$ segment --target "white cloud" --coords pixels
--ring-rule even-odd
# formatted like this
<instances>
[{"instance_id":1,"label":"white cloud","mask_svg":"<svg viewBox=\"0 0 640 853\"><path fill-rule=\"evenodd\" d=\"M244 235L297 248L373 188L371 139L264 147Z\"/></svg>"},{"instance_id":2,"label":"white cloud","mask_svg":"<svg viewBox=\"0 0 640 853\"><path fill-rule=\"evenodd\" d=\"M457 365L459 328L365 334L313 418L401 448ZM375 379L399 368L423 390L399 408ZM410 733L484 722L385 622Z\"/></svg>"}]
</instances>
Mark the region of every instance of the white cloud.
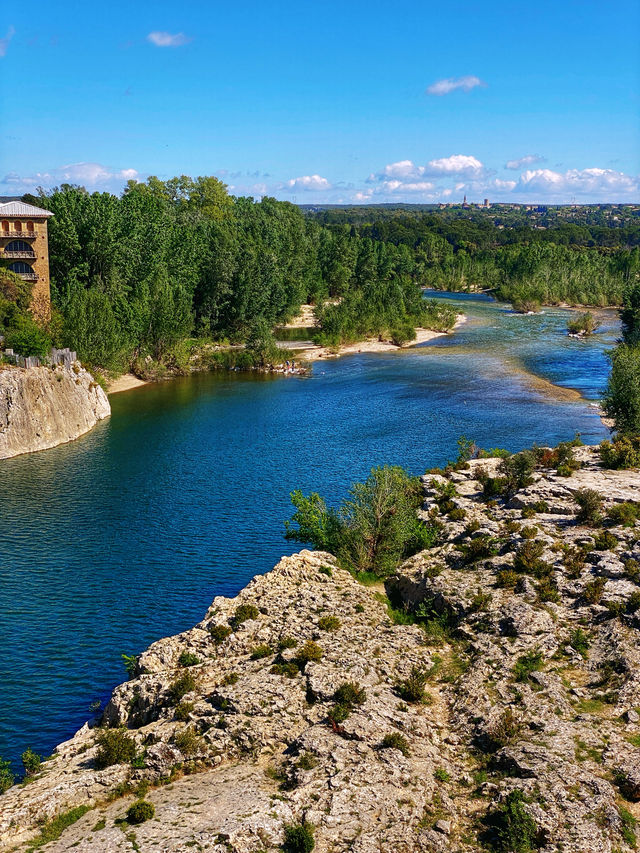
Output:
<instances>
[{"instance_id":1,"label":"white cloud","mask_svg":"<svg viewBox=\"0 0 640 853\"><path fill-rule=\"evenodd\" d=\"M80 184L91 190L120 190L126 181L140 177L138 171L132 168L126 168L118 170L111 169L95 162L80 162L59 167L43 172L36 172L29 175L20 175L16 173L9 173L0 182L15 193L32 190L39 186L49 188L64 183Z\"/></svg>"},{"instance_id":2,"label":"white cloud","mask_svg":"<svg viewBox=\"0 0 640 853\"><path fill-rule=\"evenodd\" d=\"M398 180L388 180L382 182L376 192L388 192L392 193L403 192L417 193L422 192L429 192L433 190L435 186L433 183L426 181L419 181L405 182Z\"/></svg>"},{"instance_id":3,"label":"white cloud","mask_svg":"<svg viewBox=\"0 0 640 853\"><path fill-rule=\"evenodd\" d=\"M442 96L459 89L466 92L470 91L477 87L484 87L488 85L476 76L471 75L468 75L457 78L448 78L439 80L430 85L426 90L427 95Z\"/></svg>"},{"instance_id":4,"label":"white cloud","mask_svg":"<svg viewBox=\"0 0 640 853\"><path fill-rule=\"evenodd\" d=\"M177 47L185 45L192 41L192 38L181 32L173 34L165 31L152 31L147 36L148 41L158 47Z\"/></svg>"},{"instance_id":5,"label":"white cloud","mask_svg":"<svg viewBox=\"0 0 640 853\"><path fill-rule=\"evenodd\" d=\"M11 40L15 34L15 28L11 25L8 29L6 35L2 38L0 38L0 57L4 57L7 52L9 44Z\"/></svg>"},{"instance_id":6,"label":"white cloud","mask_svg":"<svg viewBox=\"0 0 640 853\"><path fill-rule=\"evenodd\" d=\"M518 192L535 193L547 200L570 200L574 195L596 200L606 199L612 201L627 199L640 200L640 176L632 176L618 171L593 167L585 169L570 169L563 173L547 169L528 170L522 173L516 187Z\"/></svg>"},{"instance_id":7,"label":"white cloud","mask_svg":"<svg viewBox=\"0 0 640 853\"><path fill-rule=\"evenodd\" d=\"M371 199L372 195L372 190L367 190L365 191L360 191L355 193L352 200L356 202L365 202Z\"/></svg>"},{"instance_id":8,"label":"white cloud","mask_svg":"<svg viewBox=\"0 0 640 853\"><path fill-rule=\"evenodd\" d=\"M483 163L471 155L456 154L445 158L433 159L423 166L416 165L410 160L404 160L386 165L379 173L371 174L366 182L377 184L390 183L395 181L407 185L421 183L425 177L435 179L451 176L456 176L477 179L488 173Z\"/></svg>"},{"instance_id":9,"label":"white cloud","mask_svg":"<svg viewBox=\"0 0 640 853\"><path fill-rule=\"evenodd\" d=\"M430 161L427 165L425 173L433 175L472 174L478 174L482 172L484 168L483 163L473 156L458 154L446 158L442 158Z\"/></svg>"},{"instance_id":10,"label":"white cloud","mask_svg":"<svg viewBox=\"0 0 640 853\"><path fill-rule=\"evenodd\" d=\"M529 154L531 155L526 155L517 159L509 160L505 165L506 169L519 171L525 167L539 163L545 162L546 158L541 155L535 154Z\"/></svg>"},{"instance_id":11,"label":"white cloud","mask_svg":"<svg viewBox=\"0 0 640 853\"><path fill-rule=\"evenodd\" d=\"M331 184L327 179L316 174L313 175L301 176L290 180L286 182L286 186L291 190L312 191L319 191L331 189Z\"/></svg>"}]
</instances>

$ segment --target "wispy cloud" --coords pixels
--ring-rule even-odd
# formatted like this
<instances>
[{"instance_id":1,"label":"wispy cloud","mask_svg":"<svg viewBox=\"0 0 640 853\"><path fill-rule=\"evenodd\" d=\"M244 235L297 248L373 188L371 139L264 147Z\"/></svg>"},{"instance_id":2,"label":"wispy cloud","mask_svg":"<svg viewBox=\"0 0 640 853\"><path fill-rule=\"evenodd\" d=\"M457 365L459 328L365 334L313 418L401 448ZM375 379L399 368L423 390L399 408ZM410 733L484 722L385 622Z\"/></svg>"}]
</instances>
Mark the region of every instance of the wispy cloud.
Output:
<instances>
[{"instance_id":1,"label":"wispy cloud","mask_svg":"<svg viewBox=\"0 0 640 853\"><path fill-rule=\"evenodd\" d=\"M546 158L538 154L528 154L517 159L509 160L505 165L506 169L519 171L527 166L545 162Z\"/></svg>"},{"instance_id":2,"label":"wispy cloud","mask_svg":"<svg viewBox=\"0 0 640 853\"><path fill-rule=\"evenodd\" d=\"M32 190L39 186L49 188L64 183L80 184L91 190L110 190L117 191L121 190L125 182L132 179L138 179L139 175L138 171L132 168L113 169L94 162L80 162L62 166L43 172L36 172L25 175L12 172L4 176L0 182L0 186L4 186L15 194Z\"/></svg>"},{"instance_id":3,"label":"wispy cloud","mask_svg":"<svg viewBox=\"0 0 640 853\"><path fill-rule=\"evenodd\" d=\"M0 38L0 57L4 57L6 54L11 40L15 34L15 28L11 25L8 29L6 35L2 38Z\"/></svg>"},{"instance_id":4,"label":"wispy cloud","mask_svg":"<svg viewBox=\"0 0 640 853\"><path fill-rule=\"evenodd\" d=\"M456 78L447 78L436 81L426 88L426 93L435 96L442 96L459 89L465 92L468 92L477 87L485 87L487 84L475 75L467 75Z\"/></svg>"},{"instance_id":5,"label":"wispy cloud","mask_svg":"<svg viewBox=\"0 0 640 853\"><path fill-rule=\"evenodd\" d=\"M319 191L331 189L331 183L325 178L317 174L313 175L301 176L290 180L286 182L286 186L291 190L312 191Z\"/></svg>"},{"instance_id":6,"label":"wispy cloud","mask_svg":"<svg viewBox=\"0 0 640 853\"><path fill-rule=\"evenodd\" d=\"M147 40L154 45L158 47L178 47L183 46L192 41L192 38L181 32L173 34L165 31L152 31L147 36Z\"/></svg>"}]
</instances>

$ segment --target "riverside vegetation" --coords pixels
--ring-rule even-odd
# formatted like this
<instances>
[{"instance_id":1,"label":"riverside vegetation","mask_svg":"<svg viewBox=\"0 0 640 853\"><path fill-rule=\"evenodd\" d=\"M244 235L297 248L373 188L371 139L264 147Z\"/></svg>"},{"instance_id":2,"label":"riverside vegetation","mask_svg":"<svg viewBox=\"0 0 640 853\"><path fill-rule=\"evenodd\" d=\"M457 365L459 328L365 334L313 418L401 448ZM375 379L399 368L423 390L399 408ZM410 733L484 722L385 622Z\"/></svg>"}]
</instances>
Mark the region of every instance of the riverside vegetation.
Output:
<instances>
[{"instance_id":1,"label":"riverside vegetation","mask_svg":"<svg viewBox=\"0 0 640 853\"><path fill-rule=\"evenodd\" d=\"M152 177L145 183L130 181L121 197L68 185L24 200L54 211L49 225L53 315L45 329L35 325L28 312L29 287L4 271L0 283L0 327L9 345L25 354L43 354L51 344L71 346L88 365L116 372L131 369L142 375L157 375L168 367L179 372L194 366L251 367L287 357L275 347L272 330L296 314L303 303L315 304L317 324L314 335L319 344L333 346L381 335L400 345L413 340L417 326L446 332L456 321L450 308L420 299L422 286L458 290L492 289L498 297L522 305L564 302L589 305L620 305L626 288L637 280L640 267L639 229L636 220L610 216L601 222L585 208L572 213L577 222L550 220L543 230L504 211L413 212L368 208L304 214L296 206L267 197L259 201L229 196L223 183L214 177L179 177L165 181ZM228 344L247 344L235 349Z\"/></svg>"}]
</instances>

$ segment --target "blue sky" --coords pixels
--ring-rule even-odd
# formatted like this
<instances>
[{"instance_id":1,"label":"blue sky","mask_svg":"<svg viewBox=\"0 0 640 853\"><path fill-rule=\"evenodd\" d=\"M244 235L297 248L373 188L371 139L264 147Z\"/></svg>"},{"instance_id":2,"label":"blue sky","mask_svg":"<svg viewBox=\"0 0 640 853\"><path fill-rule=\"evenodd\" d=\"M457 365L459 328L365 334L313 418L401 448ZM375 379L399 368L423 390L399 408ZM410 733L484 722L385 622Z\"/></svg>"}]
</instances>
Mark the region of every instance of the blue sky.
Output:
<instances>
[{"instance_id":1,"label":"blue sky","mask_svg":"<svg viewBox=\"0 0 640 853\"><path fill-rule=\"evenodd\" d=\"M35 0L5 6L0 14L0 99L0 194L14 194L67 181L119 192L128 177L218 174L235 194L272 195L300 202L458 201L462 198L525 201L640 201L640 3L623 0L609 7L601 1L467 2L328 0L321 4L293 2L172 2L144 0L106 4Z\"/></svg>"}]
</instances>

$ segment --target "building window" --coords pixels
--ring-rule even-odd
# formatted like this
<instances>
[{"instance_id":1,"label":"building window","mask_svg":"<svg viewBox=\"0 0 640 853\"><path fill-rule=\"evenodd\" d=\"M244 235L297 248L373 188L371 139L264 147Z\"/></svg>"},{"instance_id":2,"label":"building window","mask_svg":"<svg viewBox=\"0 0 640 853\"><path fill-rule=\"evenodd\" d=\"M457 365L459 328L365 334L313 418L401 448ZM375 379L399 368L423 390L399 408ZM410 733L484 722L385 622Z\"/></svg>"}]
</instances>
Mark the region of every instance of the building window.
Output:
<instances>
[{"instance_id":1,"label":"building window","mask_svg":"<svg viewBox=\"0 0 640 853\"><path fill-rule=\"evenodd\" d=\"M21 232L22 230L22 223L19 221L15 221L14 226L14 230L17 232Z\"/></svg>"},{"instance_id":2,"label":"building window","mask_svg":"<svg viewBox=\"0 0 640 853\"><path fill-rule=\"evenodd\" d=\"M10 224L9 221L4 220L3 222L2 220L2 231L5 232L9 232L10 228Z\"/></svg>"},{"instance_id":3,"label":"building window","mask_svg":"<svg viewBox=\"0 0 640 853\"><path fill-rule=\"evenodd\" d=\"M13 240L5 246L5 252L26 252L33 253L31 246L23 240Z\"/></svg>"},{"instance_id":4,"label":"building window","mask_svg":"<svg viewBox=\"0 0 640 853\"><path fill-rule=\"evenodd\" d=\"M26 230L29 232L33 233L35 229L34 228L34 223L30 221L29 220L26 224Z\"/></svg>"},{"instance_id":5,"label":"building window","mask_svg":"<svg viewBox=\"0 0 640 853\"><path fill-rule=\"evenodd\" d=\"M14 272L18 274L34 274L34 271L30 265L22 261L17 261L10 264L9 269Z\"/></svg>"}]
</instances>

